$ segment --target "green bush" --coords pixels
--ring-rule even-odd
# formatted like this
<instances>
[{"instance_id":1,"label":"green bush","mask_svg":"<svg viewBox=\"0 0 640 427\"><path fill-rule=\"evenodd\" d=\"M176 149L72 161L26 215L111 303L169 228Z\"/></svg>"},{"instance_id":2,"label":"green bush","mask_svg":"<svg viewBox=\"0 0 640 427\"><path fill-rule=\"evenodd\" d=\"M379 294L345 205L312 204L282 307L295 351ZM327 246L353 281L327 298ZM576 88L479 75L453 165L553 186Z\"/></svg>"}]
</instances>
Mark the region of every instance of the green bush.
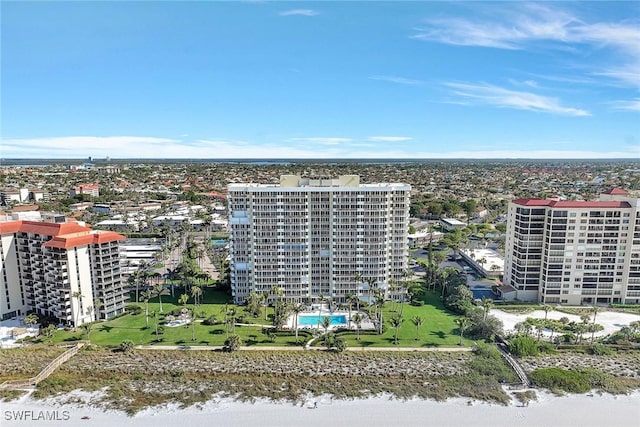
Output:
<instances>
[{"instance_id":1,"label":"green bush","mask_svg":"<svg viewBox=\"0 0 640 427\"><path fill-rule=\"evenodd\" d=\"M560 368L553 367L547 368L537 369L530 373L530 377L534 382L538 386L553 390L558 390L571 393L585 393L589 391L593 388L590 382L590 375L582 372L571 370L567 370Z\"/></svg>"},{"instance_id":2,"label":"green bush","mask_svg":"<svg viewBox=\"0 0 640 427\"><path fill-rule=\"evenodd\" d=\"M215 315L211 315L202 322L203 325L207 325L209 326L214 325L218 323L217 319Z\"/></svg>"},{"instance_id":3,"label":"green bush","mask_svg":"<svg viewBox=\"0 0 640 427\"><path fill-rule=\"evenodd\" d=\"M595 344L586 349L589 354L601 356L604 355L610 355L614 353L613 349L610 348L602 344Z\"/></svg>"},{"instance_id":4,"label":"green bush","mask_svg":"<svg viewBox=\"0 0 640 427\"><path fill-rule=\"evenodd\" d=\"M142 309L140 306L131 304L133 305L130 305L126 306L125 311L132 315L138 315L142 313Z\"/></svg>"},{"instance_id":5,"label":"green bush","mask_svg":"<svg viewBox=\"0 0 640 427\"><path fill-rule=\"evenodd\" d=\"M535 340L530 336L521 334L509 340L509 352L514 355L518 357L527 356L537 356L540 352L537 344Z\"/></svg>"}]
</instances>

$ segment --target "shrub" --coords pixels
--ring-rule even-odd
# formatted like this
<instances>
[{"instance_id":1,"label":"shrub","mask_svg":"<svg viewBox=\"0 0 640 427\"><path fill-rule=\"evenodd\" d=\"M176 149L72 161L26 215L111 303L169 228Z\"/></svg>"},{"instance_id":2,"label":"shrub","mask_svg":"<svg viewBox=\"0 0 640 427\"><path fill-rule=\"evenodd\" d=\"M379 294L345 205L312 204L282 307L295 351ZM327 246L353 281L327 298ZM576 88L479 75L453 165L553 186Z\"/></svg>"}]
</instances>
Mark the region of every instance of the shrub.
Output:
<instances>
[{"instance_id":1,"label":"shrub","mask_svg":"<svg viewBox=\"0 0 640 427\"><path fill-rule=\"evenodd\" d=\"M610 348L604 345L600 344L595 344L586 349L589 354L601 356L604 355L610 355L614 353L614 351Z\"/></svg>"},{"instance_id":2,"label":"shrub","mask_svg":"<svg viewBox=\"0 0 640 427\"><path fill-rule=\"evenodd\" d=\"M520 357L525 356L536 356L539 354L539 350L538 346L536 342L531 336L525 335L519 335L509 340L509 352L516 356Z\"/></svg>"},{"instance_id":3,"label":"shrub","mask_svg":"<svg viewBox=\"0 0 640 427\"><path fill-rule=\"evenodd\" d=\"M589 381L589 376L581 372L572 370L567 370L560 368L553 367L547 368L537 369L531 372L530 376L537 386L543 387L552 390L558 390L571 393L585 393L591 390L592 386Z\"/></svg>"},{"instance_id":4,"label":"shrub","mask_svg":"<svg viewBox=\"0 0 640 427\"><path fill-rule=\"evenodd\" d=\"M215 315L211 315L202 322L203 325L207 325L209 326L217 324L217 319Z\"/></svg>"},{"instance_id":5,"label":"shrub","mask_svg":"<svg viewBox=\"0 0 640 427\"><path fill-rule=\"evenodd\" d=\"M347 349L346 343L344 339L340 337L335 337L333 340L333 348L338 352L343 352Z\"/></svg>"},{"instance_id":6,"label":"shrub","mask_svg":"<svg viewBox=\"0 0 640 427\"><path fill-rule=\"evenodd\" d=\"M140 306L131 304L131 305L126 306L125 311L130 314L133 315L138 315L142 313L142 309Z\"/></svg>"},{"instance_id":7,"label":"shrub","mask_svg":"<svg viewBox=\"0 0 640 427\"><path fill-rule=\"evenodd\" d=\"M133 351L135 344L133 341L129 340L122 341L119 347L120 351L124 353L129 353Z\"/></svg>"},{"instance_id":8,"label":"shrub","mask_svg":"<svg viewBox=\"0 0 640 427\"><path fill-rule=\"evenodd\" d=\"M224 349L225 351L232 352L238 350L242 343L241 338L237 335L231 335L225 340L224 345Z\"/></svg>"}]
</instances>

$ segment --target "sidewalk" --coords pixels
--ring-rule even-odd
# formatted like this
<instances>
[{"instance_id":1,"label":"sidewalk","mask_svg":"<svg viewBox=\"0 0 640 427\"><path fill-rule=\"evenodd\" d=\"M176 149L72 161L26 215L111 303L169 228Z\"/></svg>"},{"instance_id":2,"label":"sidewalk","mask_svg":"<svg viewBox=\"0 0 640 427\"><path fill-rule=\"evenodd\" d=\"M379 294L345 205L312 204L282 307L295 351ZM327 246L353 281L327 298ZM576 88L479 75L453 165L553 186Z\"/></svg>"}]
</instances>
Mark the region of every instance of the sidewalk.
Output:
<instances>
[{"instance_id":1,"label":"sidewalk","mask_svg":"<svg viewBox=\"0 0 640 427\"><path fill-rule=\"evenodd\" d=\"M377 352L468 352L472 351L472 347L378 347L347 347L345 351L362 352L374 351ZM204 351L220 351L225 348L222 346L201 346L177 345L173 346L169 345L137 345L134 349L145 350L180 350L185 351L189 350ZM312 347L306 348L302 346L241 346L238 351L325 351L326 347Z\"/></svg>"}]
</instances>

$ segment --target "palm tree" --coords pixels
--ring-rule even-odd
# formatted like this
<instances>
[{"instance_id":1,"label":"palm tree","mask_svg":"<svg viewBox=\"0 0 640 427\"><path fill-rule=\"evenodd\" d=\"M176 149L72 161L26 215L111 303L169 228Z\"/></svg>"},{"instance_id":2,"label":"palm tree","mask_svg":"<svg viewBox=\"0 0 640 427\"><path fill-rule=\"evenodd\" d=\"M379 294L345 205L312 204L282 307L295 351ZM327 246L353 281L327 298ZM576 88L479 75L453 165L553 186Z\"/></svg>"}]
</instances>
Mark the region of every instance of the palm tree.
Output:
<instances>
[{"instance_id":1,"label":"palm tree","mask_svg":"<svg viewBox=\"0 0 640 427\"><path fill-rule=\"evenodd\" d=\"M353 322L356 324L357 334L356 340L360 341L360 331L362 323L364 319L364 318L360 312L357 312L353 317Z\"/></svg>"},{"instance_id":2,"label":"palm tree","mask_svg":"<svg viewBox=\"0 0 640 427\"><path fill-rule=\"evenodd\" d=\"M490 309L494 306L493 301L485 297L482 297L480 305L482 306L483 310L483 321L486 322Z\"/></svg>"},{"instance_id":3,"label":"palm tree","mask_svg":"<svg viewBox=\"0 0 640 427\"><path fill-rule=\"evenodd\" d=\"M179 298L178 299L179 304L183 305L185 308L189 298L190 297L186 294L181 294Z\"/></svg>"},{"instance_id":4,"label":"palm tree","mask_svg":"<svg viewBox=\"0 0 640 427\"><path fill-rule=\"evenodd\" d=\"M77 300L78 305L76 311L76 320L74 326L74 331L77 331L77 328L79 323L79 319L82 309L82 300L83 296L80 291L76 291L72 293L72 298L76 298Z\"/></svg>"},{"instance_id":5,"label":"palm tree","mask_svg":"<svg viewBox=\"0 0 640 427\"><path fill-rule=\"evenodd\" d=\"M548 315L548 313L553 310L553 307L550 306L546 304L544 304L543 307L542 307L545 312L545 316L544 319L546 322Z\"/></svg>"},{"instance_id":6,"label":"palm tree","mask_svg":"<svg viewBox=\"0 0 640 427\"><path fill-rule=\"evenodd\" d=\"M384 321L382 312L384 305L386 301L382 292L377 291L376 293L375 300L376 316L378 324L378 333L381 334L383 333L383 321Z\"/></svg>"},{"instance_id":7,"label":"palm tree","mask_svg":"<svg viewBox=\"0 0 640 427\"><path fill-rule=\"evenodd\" d=\"M26 324L29 329L32 329L34 325L38 323L39 319L37 315L32 313L28 315L27 315L24 320L25 326Z\"/></svg>"},{"instance_id":8,"label":"palm tree","mask_svg":"<svg viewBox=\"0 0 640 427\"><path fill-rule=\"evenodd\" d=\"M351 327L351 314L352 304L351 302L354 296L354 294L352 293L348 293L345 298L347 302L348 316L348 329L352 328Z\"/></svg>"},{"instance_id":9,"label":"palm tree","mask_svg":"<svg viewBox=\"0 0 640 427\"><path fill-rule=\"evenodd\" d=\"M330 327L331 323L331 318L328 316L324 316L322 320L322 327L324 328L325 332L325 341L328 333L328 328Z\"/></svg>"},{"instance_id":10,"label":"palm tree","mask_svg":"<svg viewBox=\"0 0 640 427\"><path fill-rule=\"evenodd\" d=\"M592 332L591 339L591 343L595 342L594 341L594 337L596 329L595 326L596 317L599 311L600 311L599 307L595 306L592 309L593 317L592 321L591 334Z\"/></svg>"},{"instance_id":11,"label":"palm tree","mask_svg":"<svg viewBox=\"0 0 640 427\"><path fill-rule=\"evenodd\" d=\"M351 298L351 303L355 303L356 305L356 311L359 312L360 310L360 299L358 295L357 294L353 294Z\"/></svg>"},{"instance_id":12,"label":"palm tree","mask_svg":"<svg viewBox=\"0 0 640 427\"><path fill-rule=\"evenodd\" d=\"M145 304L145 310L146 328L149 328L149 316L148 303L149 301L153 296L154 295L152 290L146 290L141 293L141 295L142 299Z\"/></svg>"},{"instance_id":13,"label":"palm tree","mask_svg":"<svg viewBox=\"0 0 640 427\"><path fill-rule=\"evenodd\" d=\"M278 303L279 297L283 295L283 291L282 290L279 286L275 285L271 287L271 292L274 297L274 320L276 319L275 318L278 314Z\"/></svg>"},{"instance_id":14,"label":"palm tree","mask_svg":"<svg viewBox=\"0 0 640 427\"><path fill-rule=\"evenodd\" d=\"M198 285L194 285L191 289L191 295L193 296L194 300L194 306L197 307L197 306L200 302L200 297L203 293L202 288Z\"/></svg>"},{"instance_id":15,"label":"palm tree","mask_svg":"<svg viewBox=\"0 0 640 427\"><path fill-rule=\"evenodd\" d=\"M298 317L300 312L304 311L305 307L302 303L296 303L292 305L291 310L292 311L294 315L294 319L293 321L295 330L295 334L296 344L300 343L299 342L298 333Z\"/></svg>"},{"instance_id":16,"label":"palm tree","mask_svg":"<svg viewBox=\"0 0 640 427\"><path fill-rule=\"evenodd\" d=\"M461 347L462 343L463 334L470 324L470 319L466 317L460 317L455 320L455 322L459 328L460 333L459 338L459 344Z\"/></svg>"},{"instance_id":17,"label":"palm tree","mask_svg":"<svg viewBox=\"0 0 640 427\"><path fill-rule=\"evenodd\" d=\"M402 317L395 315L397 316L393 316L390 320L391 325L395 328L394 340L394 344L397 345L398 343L398 337L399 327L402 325L403 321Z\"/></svg>"},{"instance_id":18,"label":"palm tree","mask_svg":"<svg viewBox=\"0 0 640 427\"><path fill-rule=\"evenodd\" d=\"M159 312L163 314L163 310L161 296L166 293L166 291L163 284L162 283L158 283L153 286L154 295L158 296L159 306Z\"/></svg>"},{"instance_id":19,"label":"palm tree","mask_svg":"<svg viewBox=\"0 0 640 427\"><path fill-rule=\"evenodd\" d=\"M419 340L419 329L420 327L423 323L423 318L417 315L412 318L411 319L412 324L413 323L416 328L416 336L415 340Z\"/></svg>"}]
</instances>

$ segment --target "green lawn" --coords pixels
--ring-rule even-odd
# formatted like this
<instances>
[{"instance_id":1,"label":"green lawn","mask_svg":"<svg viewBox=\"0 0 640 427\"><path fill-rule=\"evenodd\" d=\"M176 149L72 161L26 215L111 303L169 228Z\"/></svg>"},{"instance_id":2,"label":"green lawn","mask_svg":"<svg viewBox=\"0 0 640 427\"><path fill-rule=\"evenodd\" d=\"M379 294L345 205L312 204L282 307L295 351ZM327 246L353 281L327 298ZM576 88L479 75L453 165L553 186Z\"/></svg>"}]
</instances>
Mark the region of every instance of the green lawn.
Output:
<instances>
[{"instance_id":1,"label":"green lawn","mask_svg":"<svg viewBox=\"0 0 640 427\"><path fill-rule=\"evenodd\" d=\"M125 340L130 340L139 345L157 344L162 345L207 345L218 346L223 345L227 335L223 324L205 325L197 321L194 328L196 340L192 340L192 326L164 327L164 333L159 336L155 335L155 319L152 313L159 312L159 304L155 297L149 304L149 329L145 325L144 303L137 304L143 308L142 313L136 315L128 314L113 320L94 324L90 336L92 342L101 345L118 345ZM428 293L425 299L425 305L418 308L404 303L403 314L404 321L399 331L399 347L454 346L458 344L458 331L454 321L458 317L445 309L436 293ZM262 330L261 324L270 325L273 309L269 308L267 315L269 320L264 321L264 314L256 318L247 313L243 307L236 307L229 303L228 307L235 307L238 314L237 322L251 324L256 326L235 326L235 332L243 339L243 345L268 346L295 346L295 336L278 335L273 342ZM371 334L361 334L361 340L357 342L355 333L342 333L349 346L357 346L396 347L393 343L394 329L388 322L401 308L394 303L387 303L384 309L386 325L383 335ZM196 310L201 319L214 315L220 323L224 320L224 308L229 299L226 293L213 289L206 289L202 304ZM163 314L158 314L157 321L162 324L165 315L181 307L176 301L181 292L177 290L174 297L167 295L162 297ZM72 341L87 338L81 332L57 331L54 342ZM416 340L416 329L410 319L417 315L424 319L419 332L419 340ZM309 338L300 332L300 343ZM470 345L471 341L464 339L463 344ZM187 307L192 308L191 299Z\"/></svg>"},{"instance_id":2,"label":"green lawn","mask_svg":"<svg viewBox=\"0 0 640 427\"><path fill-rule=\"evenodd\" d=\"M383 312L385 321L385 330L382 335L374 334L361 334L361 339L357 342L355 333L342 334L341 336L346 339L348 346L374 347L423 347L456 346L459 342L459 331L454 321L458 316L445 309L439 297L439 293L428 292L424 300L425 305L420 307L411 306L407 303L403 304L402 314L403 322L399 329L397 345L393 344L394 340L395 330L389 322L392 317L399 314L401 308L392 302L386 304ZM410 319L418 315L424 320L418 331L419 340L416 340L416 328ZM463 338L463 345L471 345L472 341Z\"/></svg>"}]
</instances>

